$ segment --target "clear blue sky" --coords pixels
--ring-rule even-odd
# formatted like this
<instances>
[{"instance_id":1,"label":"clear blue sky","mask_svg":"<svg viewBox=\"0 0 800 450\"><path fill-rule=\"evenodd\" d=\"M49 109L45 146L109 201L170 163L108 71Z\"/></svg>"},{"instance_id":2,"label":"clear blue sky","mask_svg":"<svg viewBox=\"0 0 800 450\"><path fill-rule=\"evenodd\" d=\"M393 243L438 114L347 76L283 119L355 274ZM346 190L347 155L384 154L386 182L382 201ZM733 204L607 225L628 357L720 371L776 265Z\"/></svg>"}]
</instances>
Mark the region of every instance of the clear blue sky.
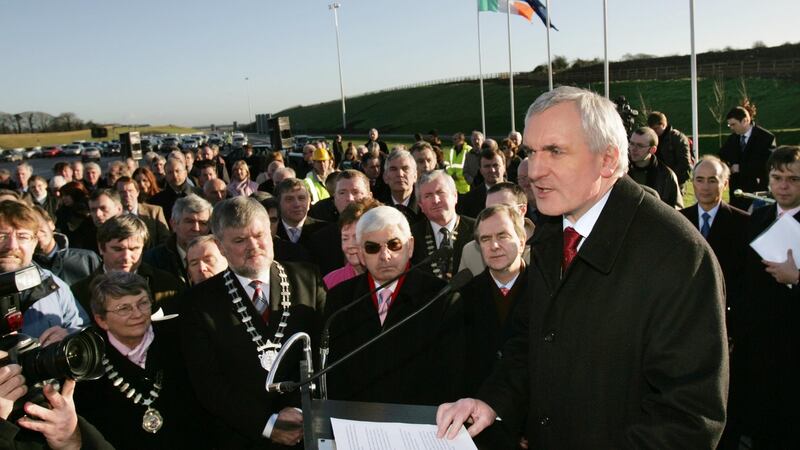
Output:
<instances>
[{"instance_id":1,"label":"clear blue sky","mask_svg":"<svg viewBox=\"0 0 800 450\"><path fill-rule=\"evenodd\" d=\"M287 107L339 99L339 89L333 17L326 0L120 1L0 0L0 53L3 63L0 72L0 111L12 113L38 109L53 114L70 111L84 119L105 122L199 125L248 120L248 92L254 113L275 112ZM423 81L478 74L476 0L340 0L340 26L345 94L350 95ZM771 46L799 40L796 21L800 14L800 2L787 0L696 0L696 43L698 52L726 47L750 48L756 40ZM690 53L689 25L689 0L658 1L609 0L609 56L613 61L630 52L660 55ZM551 53L572 59L602 57L602 0L551 0L551 20L561 31L551 33ZM535 17L533 25L514 15L511 26L514 71L526 71L546 61L545 28ZM504 14L480 13L485 74L507 71L506 19Z\"/></svg>"}]
</instances>

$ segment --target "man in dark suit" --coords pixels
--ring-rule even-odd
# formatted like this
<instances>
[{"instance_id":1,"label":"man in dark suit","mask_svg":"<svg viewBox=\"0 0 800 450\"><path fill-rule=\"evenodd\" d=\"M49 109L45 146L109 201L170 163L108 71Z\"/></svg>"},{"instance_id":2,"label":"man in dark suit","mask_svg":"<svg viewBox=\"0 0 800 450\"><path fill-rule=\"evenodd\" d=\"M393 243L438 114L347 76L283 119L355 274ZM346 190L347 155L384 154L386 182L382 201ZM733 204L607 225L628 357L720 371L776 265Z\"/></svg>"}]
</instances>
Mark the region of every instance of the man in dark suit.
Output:
<instances>
[{"instance_id":1,"label":"man in dark suit","mask_svg":"<svg viewBox=\"0 0 800 450\"><path fill-rule=\"evenodd\" d=\"M328 375L329 396L333 399L377 402L434 405L445 399L454 399L461 394L459 378L463 374L462 359L463 338L460 300L455 296L437 302L414 319L332 371ZM329 317L336 311L403 273L414 250L413 241L407 221L399 211L385 205L368 210L356 224L356 240L359 244L360 260L368 272L338 284L329 293L325 316ZM329 361L334 362L379 333L414 312L444 286L444 282L425 272L413 270L363 300L332 322Z\"/></svg>"},{"instance_id":2,"label":"man in dark suit","mask_svg":"<svg viewBox=\"0 0 800 450\"><path fill-rule=\"evenodd\" d=\"M318 265L323 276L341 267L345 262L342 246L340 227L338 221L327 223L310 237L309 246L315 261ZM348 169L337 173L337 178L332 197L338 216L348 205L366 198L371 198L372 194L369 188L369 180L362 172L352 169Z\"/></svg>"},{"instance_id":3,"label":"man in dark suit","mask_svg":"<svg viewBox=\"0 0 800 450\"><path fill-rule=\"evenodd\" d=\"M714 448L724 426L727 391L727 354L722 274L706 241L679 213L648 194L626 176L628 136L612 102L596 94L572 87L559 87L540 96L527 111L524 142L530 150L529 174L535 190L539 209L551 218L538 227L532 239L532 263L529 269L530 309L514 316L514 333L503 350L503 358L474 398L440 406L437 416L439 435L453 436L467 419L474 421L468 432L474 436L499 417L527 414L526 434L531 448ZM658 277L653 271L657 267L670 277Z\"/></svg>"},{"instance_id":4,"label":"man in dark suit","mask_svg":"<svg viewBox=\"0 0 800 450\"><path fill-rule=\"evenodd\" d=\"M485 207L487 190L498 183L503 182L506 177L506 172L505 159L498 149L489 147L481 151L479 172L482 177L483 182L478 185L471 188L469 192L463 195L458 204L459 213L472 218L476 218Z\"/></svg>"},{"instance_id":5,"label":"man in dark suit","mask_svg":"<svg viewBox=\"0 0 800 450\"><path fill-rule=\"evenodd\" d=\"M186 252L189 244L193 239L209 233L208 223L212 209L211 204L204 199L194 194L190 194L185 197L179 198L173 206L172 218L170 220L174 233L170 233L169 237L165 243L146 251L143 256L143 261L154 267L170 273L179 278L186 285L190 284L187 268Z\"/></svg>"},{"instance_id":6,"label":"man in dark suit","mask_svg":"<svg viewBox=\"0 0 800 450\"><path fill-rule=\"evenodd\" d=\"M120 196L122 205L124 211L138 216L146 225L148 229L148 240L145 245L145 251L165 243L170 235L170 231L163 210L160 206L143 203L139 203L139 191L138 184L131 178L127 176L123 176L117 180L116 189Z\"/></svg>"},{"instance_id":7,"label":"man in dark suit","mask_svg":"<svg viewBox=\"0 0 800 450\"><path fill-rule=\"evenodd\" d=\"M511 335L513 311L531 298L527 291L527 276L526 265L522 257L527 239L523 218L516 206L501 204L487 207L477 218L475 234L482 258L488 266L460 291L463 300L468 352L466 366L470 369L466 374L468 395L474 395L484 380L489 376L496 361L502 359L502 347Z\"/></svg>"},{"instance_id":8,"label":"man in dark suit","mask_svg":"<svg viewBox=\"0 0 800 450\"><path fill-rule=\"evenodd\" d=\"M310 250L309 245L312 233L323 227L325 223L309 217L308 213L311 203L311 196L307 184L302 180L295 178L289 178L280 182L276 187L275 194L278 199L279 205L280 220L277 230L278 237L300 245Z\"/></svg>"},{"instance_id":9,"label":"man in dark suit","mask_svg":"<svg viewBox=\"0 0 800 450\"><path fill-rule=\"evenodd\" d=\"M325 293L319 273L311 265L300 263L280 263L273 261L272 241L269 231L269 218L263 207L254 199L241 196L219 202L212 215L211 229L229 263L229 269L191 288L182 314L183 348L190 380L203 406L212 415L215 443L218 448L276 448L280 445L296 445L302 437L302 415L295 408L299 403L299 397L265 392L264 383L277 352L290 336L301 331L314 335L325 300ZM299 346L287 355L278 371L277 380L298 379L297 367L301 354Z\"/></svg>"},{"instance_id":10,"label":"man in dark suit","mask_svg":"<svg viewBox=\"0 0 800 450\"><path fill-rule=\"evenodd\" d=\"M405 150L398 150L391 153L386 159L384 164L383 179L389 189L383 195L376 199L389 206L393 206L402 212L411 226L425 217L420 211L417 200L414 194L414 185L417 180L416 164L411 154Z\"/></svg>"},{"instance_id":11,"label":"man in dark suit","mask_svg":"<svg viewBox=\"0 0 800 450\"><path fill-rule=\"evenodd\" d=\"M452 254L445 260L433 261L427 265L423 266L423 269L443 279L449 279L459 267L463 247L473 239L474 219L456 214L456 207L458 196L454 180L445 171L437 170L421 175L416 185L416 194L421 209L426 218L411 227L414 238L414 254L411 262L415 264L445 245L453 248Z\"/></svg>"},{"instance_id":12,"label":"man in dark suit","mask_svg":"<svg viewBox=\"0 0 800 450\"><path fill-rule=\"evenodd\" d=\"M730 403L732 411L731 417L742 433L751 437L754 449L773 449L798 448L798 435L795 429L798 417L797 354L800 337L796 323L800 306L800 286L798 282L798 268L790 249L784 261L766 261L753 250L749 248L746 263L746 294L737 310L731 373L732 389ZM774 151L768 160L769 187L777 204L757 209L753 212L747 233L749 240L755 239L779 218L787 215L800 222L800 146L781 146ZM789 247L788 236L785 247Z\"/></svg>"},{"instance_id":13,"label":"man in dark suit","mask_svg":"<svg viewBox=\"0 0 800 450\"><path fill-rule=\"evenodd\" d=\"M727 123L732 132L719 151L719 158L730 166L731 173L730 186L731 192L740 189L745 192L766 191L768 182L766 168L766 162L771 152L776 146L776 141L773 134L754 123L751 115L745 107L737 106L730 110L726 117ZM735 197L731 199L731 204L741 209L746 210L750 207L751 200L745 198Z\"/></svg>"},{"instance_id":14,"label":"man in dark suit","mask_svg":"<svg viewBox=\"0 0 800 450\"><path fill-rule=\"evenodd\" d=\"M727 304L730 309L735 305L742 294L744 263L748 243L746 233L749 220L749 214L722 201L723 192L728 187L729 168L714 155L706 155L693 167L692 182L697 203L680 211L707 240L719 262L725 279Z\"/></svg>"}]
</instances>

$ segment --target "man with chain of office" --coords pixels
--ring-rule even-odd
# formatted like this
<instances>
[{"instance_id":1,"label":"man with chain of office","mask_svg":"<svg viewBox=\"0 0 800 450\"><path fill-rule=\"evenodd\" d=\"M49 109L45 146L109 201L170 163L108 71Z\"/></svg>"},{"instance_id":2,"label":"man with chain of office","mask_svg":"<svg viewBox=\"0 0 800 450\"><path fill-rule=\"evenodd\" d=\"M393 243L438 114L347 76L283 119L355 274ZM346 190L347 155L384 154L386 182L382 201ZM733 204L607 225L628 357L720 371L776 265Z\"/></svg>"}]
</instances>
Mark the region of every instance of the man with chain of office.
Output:
<instances>
[{"instance_id":1,"label":"man with chain of office","mask_svg":"<svg viewBox=\"0 0 800 450\"><path fill-rule=\"evenodd\" d=\"M278 263L274 257L269 217L264 207L253 198L237 197L217 203L210 221L212 232L229 264L229 268L187 291L183 321L182 344L190 380L202 405L210 412L214 425L211 431L219 448L275 448L275 444L296 446L302 437L302 413L294 407L299 406L299 396L282 396L264 391L264 382L275 358L288 337L301 330L314 337L319 315L324 307L325 293L320 275L316 269L306 263ZM301 349L296 348L283 359L277 379L298 380Z\"/></svg>"}]
</instances>

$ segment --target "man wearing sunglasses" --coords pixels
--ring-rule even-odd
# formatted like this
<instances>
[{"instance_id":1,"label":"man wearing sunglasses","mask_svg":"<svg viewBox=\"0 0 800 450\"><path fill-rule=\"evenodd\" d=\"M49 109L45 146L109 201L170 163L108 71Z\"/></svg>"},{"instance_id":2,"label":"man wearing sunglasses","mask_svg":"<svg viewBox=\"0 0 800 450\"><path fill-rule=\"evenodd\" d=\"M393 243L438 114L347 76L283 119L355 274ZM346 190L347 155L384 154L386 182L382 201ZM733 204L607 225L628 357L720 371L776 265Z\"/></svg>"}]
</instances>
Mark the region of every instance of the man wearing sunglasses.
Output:
<instances>
[{"instance_id":1,"label":"man wearing sunglasses","mask_svg":"<svg viewBox=\"0 0 800 450\"><path fill-rule=\"evenodd\" d=\"M91 283L91 306L94 318L105 341L104 375L96 380L82 382L75 394L75 403L82 416L91 422L116 449L164 448L209 448L210 444L203 429L204 422L201 409L191 388L186 381L188 375L182 359L174 357L180 352L175 320L151 322L152 302L147 281L135 273L113 271L96 276Z\"/></svg>"},{"instance_id":2,"label":"man wearing sunglasses","mask_svg":"<svg viewBox=\"0 0 800 450\"><path fill-rule=\"evenodd\" d=\"M655 189L662 201L675 208L683 209L683 200L676 174L665 164L655 157L658 146L659 139L655 131L648 127L641 127L634 130L630 138L629 145L630 162L629 175L638 183Z\"/></svg>"},{"instance_id":3,"label":"man wearing sunglasses","mask_svg":"<svg viewBox=\"0 0 800 450\"><path fill-rule=\"evenodd\" d=\"M329 398L358 401L434 405L440 399L458 396L462 377L463 345L460 297L454 295L439 301L373 345L329 373L328 378ZM329 362L333 363L355 348L416 311L446 284L425 271L415 269L404 275L414 251L414 241L404 215L394 207L380 206L368 211L360 218L356 227L356 240L360 248L359 257L367 272L335 286L328 294L325 316L329 316L358 297L367 295L362 301L332 322ZM380 289L377 287L399 276L397 280Z\"/></svg>"}]
</instances>

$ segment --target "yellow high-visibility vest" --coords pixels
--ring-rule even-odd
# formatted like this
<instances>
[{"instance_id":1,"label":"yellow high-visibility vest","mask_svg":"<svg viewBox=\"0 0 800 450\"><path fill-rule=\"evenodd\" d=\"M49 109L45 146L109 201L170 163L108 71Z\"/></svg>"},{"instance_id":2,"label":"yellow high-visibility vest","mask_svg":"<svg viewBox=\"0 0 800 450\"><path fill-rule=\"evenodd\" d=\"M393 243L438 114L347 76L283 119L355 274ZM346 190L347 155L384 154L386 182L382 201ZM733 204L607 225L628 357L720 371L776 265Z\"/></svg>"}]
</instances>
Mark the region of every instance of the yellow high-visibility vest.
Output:
<instances>
[{"instance_id":1,"label":"yellow high-visibility vest","mask_svg":"<svg viewBox=\"0 0 800 450\"><path fill-rule=\"evenodd\" d=\"M458 193L460 194L464 194L470 191L470 185L466 180L463 173L463 169L467 154L471 151L472 147L465 143L464 144L461 152L457 153L454 147L450 148L445 156L446 171L454 179Z\"/></svg>"}]
</instances>

